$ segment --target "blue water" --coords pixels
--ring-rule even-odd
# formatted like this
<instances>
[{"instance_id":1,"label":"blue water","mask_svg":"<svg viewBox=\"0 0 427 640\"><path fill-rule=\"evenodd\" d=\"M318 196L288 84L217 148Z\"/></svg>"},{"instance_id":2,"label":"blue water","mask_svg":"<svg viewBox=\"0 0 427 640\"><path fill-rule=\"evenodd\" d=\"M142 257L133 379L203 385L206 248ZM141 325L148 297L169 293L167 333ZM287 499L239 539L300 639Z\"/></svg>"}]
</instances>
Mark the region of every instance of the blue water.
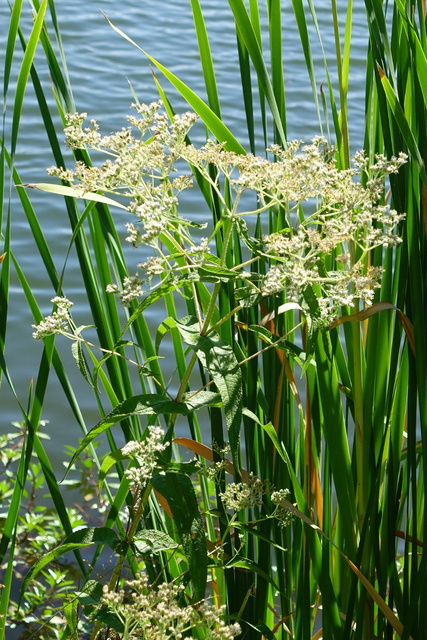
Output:
<instances>
[{"instance_id":1,"label":"blue water","mask_svg":"<svg viewBox=\"0 0 427 640\"><path fill-rule=\"evenodd\" d=\"M134 0L118 3L114 0L75 0L71 2L58 0L57 11L76 107L99 120L105 133L122 127L132 98L129 86L130 81L141 101L150 101L158 98L147 57L112 30L101 13L101 9L114 24L183 80L195 91L205 98L203 82L189 0L165 0L161 3ZM203 0L202 5L211 42L224 121L245 146L248 142L245 133L245 117L242 105L235 34L228 4L225 0ZM311 90L290 1L283 2L284 48L288 138L309 139L320 132ZM12 273L6 357L12 379L21 402L26 406L30 380L37 375L43 345L32 340L32 319L16 276ZM28 88L21 121L16 161L21 180L26 183L46 181L45 170L53 161L33 92ZM50 312L53 292L35 248L33 239L18 199L13 197L13 250L39 304L46 313ZM362 0L356 0L354 12L351 77L349 100L352 145L354 149L362 147L367 28ZM70 238L67 218L61 198L30 191L30 196L53 254L58 270L62 269ZM53 440L46 446L54 459L60 454L64 443L76 444L81 433L67 406L54 374L52 374L42 416L50 422L45 429ZM89 427L99 419L91 391L75 367L70 354L70 344L60 339L57 344L68 365L68 371ZM75 255L72 251L64 283L64 290L75 303L75 319L83 324L88 322L87 308ZM329 64L335 57L329 0L316 0L315 5ZM4 381L1 396L0 432L9 430L11 421L21 419L17 403ZM318 87L326 81L320 49L314 36L312 40ZM44 87L49 94L49 76L41 51L37 56L37 69ZM1 42L4 43L9 16L6 2L0 6ZM162 81L177 112L187 109L181 97ZM24 9L26 34L32 26L28 6ZM335 69L331 66L332 80L336 83ZM54 113L54 98L50 95L49 102ZM196 212L196 200L188 205ZM340 1L344 13L348 3ZM124 224L123 213L117 224ZM56 116L58 131L62 128Z\"/></svg>"}]
</instances>

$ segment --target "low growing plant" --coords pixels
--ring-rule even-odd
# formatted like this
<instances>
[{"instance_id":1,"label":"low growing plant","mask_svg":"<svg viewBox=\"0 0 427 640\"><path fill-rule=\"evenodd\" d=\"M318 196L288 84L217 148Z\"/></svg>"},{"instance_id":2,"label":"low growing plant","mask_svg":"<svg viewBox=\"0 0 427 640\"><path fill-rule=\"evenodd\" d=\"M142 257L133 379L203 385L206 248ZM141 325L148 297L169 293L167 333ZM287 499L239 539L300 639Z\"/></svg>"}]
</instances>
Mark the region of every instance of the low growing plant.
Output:
<instances>
[{"instance_id":1,"label":"low growing plant","mask_svg":"<svg viewBox=\"0 0 427 640\"><path fill-rule=\"evenodd\" d=\"M78 588L80 576L76 563L59 559L43 569L25 591L19 605L15 593L9 603L6 625L10 632L13 630L19 639L38 638L45 640L61 638L66 619L63 612L72 592ZM16 584L21 584L31 567L42 556L50 552L61 543L62 535L61 523L48 494L40 462L33 456L29 466L27 480L23 489L23 496L14 534L15 558L13 565L13 572ZM23 423L15 423L16 431L8 433L0 437L1 455L0 480L1 504L0 520L2 532L7 513L11 507L12 489L17 473L17 468L27 434ZM70 507L66 510L72 526L76 528L87 525L89 508L96 505L93 499L91 504L87 504L87 511ZM82 473L80 478L74 477L70 482L74 486L78 484L84 496L90 490L90 484L86 473ZM47 433L40 432L40 437L48 439ZM84 455L80 461L85 462Z\"/></svg>"}]
</instances>

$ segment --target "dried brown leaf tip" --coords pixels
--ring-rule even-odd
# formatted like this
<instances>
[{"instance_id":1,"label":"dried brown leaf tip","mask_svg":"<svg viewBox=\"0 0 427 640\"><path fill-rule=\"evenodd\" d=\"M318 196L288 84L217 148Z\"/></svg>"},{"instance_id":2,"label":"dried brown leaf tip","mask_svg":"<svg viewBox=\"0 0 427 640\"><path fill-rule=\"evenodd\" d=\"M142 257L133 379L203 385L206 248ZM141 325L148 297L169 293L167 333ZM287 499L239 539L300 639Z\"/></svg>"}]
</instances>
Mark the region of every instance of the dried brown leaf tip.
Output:
<instances>
[{"instance_id":1,"label":"dried brown leaf tip","mask_svg":"<svg viewBox=\"0 0 427 640\"><path fill-rule=\"evenodd\" d=\"M385 72L384 71L381 67L378 62L376 64L377 68L380 78L381 79L386 76Z\"/></svg>"}]
</instances>

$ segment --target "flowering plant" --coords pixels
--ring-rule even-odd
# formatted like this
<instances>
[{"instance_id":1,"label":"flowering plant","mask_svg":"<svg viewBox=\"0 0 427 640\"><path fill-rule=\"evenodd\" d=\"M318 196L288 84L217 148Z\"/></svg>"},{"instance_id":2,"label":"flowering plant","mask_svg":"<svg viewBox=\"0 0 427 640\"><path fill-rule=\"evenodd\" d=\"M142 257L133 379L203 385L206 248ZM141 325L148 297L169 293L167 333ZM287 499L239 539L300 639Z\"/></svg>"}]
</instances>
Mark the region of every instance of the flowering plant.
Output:
<instances>
[{"instance_id":1,"label":"flowering plant","mask_svg":"<svg viewBox=\"0 0 427 640\"><path fill-rule=\"evenodd\" d=\"M210 620L207 605L194 606L204 599L209 571L214 583L221 568L235 566L258 524L274 519L281 528L291 522L287 489L276 489L270 479L242 470L239 440L242 422L247 418L268 432L277 452L286 460L271 422L266 425L243 402L244 364L267 350L279 347L291 356L301 355L301 348L286 339L301 325L306 352L303 372L312 360L316 335L327 330L348 308L371 307L384 270L371 262L372 251L394 247L401 241L396 231L404 216L383 203L384 182L407 161L404 153L389 160L378 154L372 163L362 151L354 156L352 169L337 168L334 149L321 137L308 144L290 142L287 147L269 146L265 158L228 150L226 145L209 139L201 148L191 144L187 136L196 119L194 114L167 117L159 103L133 105L138 115L128 117L129 127L103 137L95 120L85 127L86 114L67 115L66 138L69 147L105 153L109 157L97 167L78 161L73 170L55 167L47 171L67 183L63 192L92 201L115 203L134 217L126 226L126 241L140 249L143 257L134 273L108 285L107 293L116 294L131 313L123 334L151 304L177 290L185 297L191 314L182 319L170 314L158 331L158 345L167 331L172 331L194 352L188 361L182 357L176 394L150 368L158 353L143 364L132 361L154 384L156 391L124 399L87 434L71 462L101 433L130 416L146 416L147 424L141 436L132 438L119 450L106 457L99 474L103 479L113 465L131 460L121 479L131 498L125 535L104 538L121 556L112 577L97 599L102 612L113 610L117 628L130 638L143 626L142 638L157 638L148 631L160 625L164 637L179 637L190 629L197 615ZM158 591L141 582L127 582L133 592L131 605L126 602L122 572L128 551L138 556L150 538L151 550L168 554L165 567L179 544L186 564L179 580L192 585L185 595L193 600L192 608L180 607L180 623L174 607L181 591L166 580ZM200 431L186 447L213 463L212 468L172 461L171 452L177 415L189 416L190 424L199 409L213 413L221 408L224 413L232 460L224 459L224 449L202 448ZM95 347L81 336L84 327L76 327L71 316L71 301L56 295L54 312L34 327L34 337L40 340L54 333L64 334L80 346ZM217 217L213 226L181 216L181 194L196 181ZM148 516L153 489L174 526L162 524L170 537L166 540L141 525ZM223 324L231 320L235 328L254 333L268 346L248 356L236 344L232 334L222 332ZM211 619L204 637L232 637L240 630L219 623L219 618ZM84 531L67 538L65 545L104 541L103 534ZM157 598L161 591L168 603L167 631L157 615ZM188 476L199 472L206 522L200 512L195 487ZM280 313L293 313L289 331L280 334L274 325ZM109 356L125 357L122 348L129 344L138 349L143 346L121 338L113 350L101 349ZM218 532L213 525L209 491L215 491L220 522ZM192 372L199 361L204 384L193 389ZM230 303L225 313L220 313L221 297L226 289ZM81 370L89 377L79 349L75 355ZM298 390L288 366L287 375L296 398ZM234 474L234 482L225 482L225 471ZM256 324L249 324L247 317L258 317ZM208 635L214 626L222 635ZM96 377L105 358L95 366ZM184 162L189 171L179 174ZM241 511L248 512L243 525Z\"/></svg>"},{"instance_id":2,"label":"flowering plant","mask_svg":"<svg viewBox=\"0 0 427 640\"><path fill-rule=\"evenodd\" d=\"M74 170L52 167L48 173L72 184L88 200L93 192L112 194L127 202L126 208L137 220L126 223L127 241L137 248L145 244L154 253L138 263L138 272L126 276L123 282L110 284L107 291L118 295L125 306L156 288L169 283L178 288L196 281L234 281L236 298L242 306L252 305L269 296L284 292L286 301L296 303L316 326L328 327L346 306L354 307L359 299L367 306L371 306L382 275L382 268L369 265L369 253L379 247L392 247L401 241L395 230L405 217L381 201L386 176L397 172L407 159L403 152L389 160L378 154L372 164L363 151L354 155L352 169L338 169L334 157L334 149L322 138L315 138L310 145L294 140L284 150L276 144L267 149L267 158L227 151L222 144L210 140L199 148L187 143L186 136L196 120L195 114L187 113L169 120L158 101L149 105L132 104L139 117L128 116L129 127L108 136L101 136L98 123L93 119L89 127L82 127L87 114L67 115L66 140L71 148L101 151L110 157L97 168L77 162ZM222 217L210 235L196 241L190 231L207 227L182 217L179 212L179 195L193 185L195 176L204 180L222 206ZM282 215L284 223L280 230L253 238L249 237L246 220L253 215L260 219L267 210ZM235 231L250 253L250 259L228 267L224 258ZM191 174L174 175L183 159L191 167ZM246 192L253 193L256 207L246 211ZM212 242L215 238L220 256L212 252ZM262 265L255 273L246 268L255 264ZM36 336L45 335L44 326L40 325Z\"/></svg>"}]
</instances>

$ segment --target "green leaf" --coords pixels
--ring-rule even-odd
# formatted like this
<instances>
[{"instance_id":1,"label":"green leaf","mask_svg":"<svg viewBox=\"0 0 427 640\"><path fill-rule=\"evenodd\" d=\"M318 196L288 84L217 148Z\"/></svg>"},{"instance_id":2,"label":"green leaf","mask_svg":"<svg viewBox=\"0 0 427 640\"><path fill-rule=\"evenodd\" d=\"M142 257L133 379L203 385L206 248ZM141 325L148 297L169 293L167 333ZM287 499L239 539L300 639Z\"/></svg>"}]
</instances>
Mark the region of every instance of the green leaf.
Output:
<instances>
[{"instance_id":1,"label":"green leaf","mask_svg":"<svg viewBox=\"0 0 427 640\"><path fill-rule=\"evenodd\" d=\"M17 186L39 190L45 192L82 199L89 201L102 203L110 206L114 206L124 210L128 210L126 206L106 196L93 192L88 192L78 188L61 185L50 183L39 183L35 184L27 184L17 185Z\"/></svg>"},{"instance_id":2,"label":"green leaf","mask_svg":"<svg viewBox=\"0 0 427 640\"><path fill-rule=\"evenodd\" d=\"M78 640L78 607L79 603L77 599L73 598L70 600L64 602L63 607L64 614L67 622L67 627L64 631L62 638L69 640Z\"/></svg>"},{"instance_id":3,"label":"green leaf","mask_svg":"<svg viewBox=\"0 0 427 640\"><path fill-rule=\"evenodd\" d=\"M261 425L270 438L276 450L286 465L287 463L287 459L284 453L276 431L272 423L270 421L267 425Z\"/></svg>"},{"instance_id":4,"label":"green leaf","mask_svg":"<svg viewBox=\"0 0 427 640\"><path fill-rule=\"evenodd\" d=\"M196 318L189 316L175 323L184 341L196 350L198 356L203 365L209 372L217 387L222 399L233 461L236 472L240 469L239 446L242 411L242 379L240 367L231 346L221 341L216 333L212 332L205 336L200 335L200 327Z\"/></svg>"},{"instance_id":5,"label":"green leaf","mask_svg":"<svg viewBox=\"0 0 427 640\"><path fill-rule=\"evenodd\" d=\"M417 164L420 172L420 176L427 187L427 175L424 163L416 140L409 123L390 82L382 69L378 66L378 70L386 98L390 109L393 114L402 135L409 150Z\"/></svg>"},{"instance_id":6,"label":"green leaf","mask_svg":"<svg viewBox=\"0 0 427 640\"><path fill-rule=\"evenodd\" d=\"M184 397L182 402L176 402L165 395L161 394L144 394L131 397L121 403L117 406L87 434L74 454L68 467L65 475L67 475L72 465L84 449L98 436L112 426L133 415L173 415L177 414L182 415L187 415L204 407L216 405L217 407L220 402L220 396L216 393L204 390L199 392L188 394Z\"/></svg>"},{"instance_id":7,"label":"green leaf","mask_svg":"<svg viewBox=\"0 0 427 640\"><path fill-rule=\"evenodd\" d=\"M99 582L95 580L88 580L85 584L81 591L77 592L77 597L79 602L83 605L96 605L100 602L103 592L103 585Z\"/></svg>"},{"instance_id":8,"label":"green leaf","mask_svg":"<svg viewBox=\"0 0 427 640\"><path fill-rule=\"evenodd\" d=\"M236 279L241 277L241 274L237 271L218 266L214 266L205 264L197 269L199 276L202 281L214 282L223 281L225 282Z\"/></svg>"},{"instance_id":9,"label":"green leaf","mask_svg":"<svg viewBox=\"0 0 427 640\"><path fill-rule=\"evenodd\" d=\"M315 76L315 70L311 48L311 44L306 17L304 7L302 0L292 0L292 4L300 37L300 42L303 50L307 71L309 75L318 118L320 126L322 122L318 100L318 83Z\"/></svg>"},{"instance_id":10,"label":"green leaf","mask_svg":"<svg viewBox=\"0 0 427 640\"><path fill-rule=\"evenodd\" d=\"M242 556L236 555L225 565L225 568L228 569L237 567L256 573L273 586L279 592L279 588L269 574L261 568L259 564L252 560Z\"/></svg>"},{"instance_id":11,"label":"green leaf","mask_svg":"<svg viewBox=\"0 0 427 640\"><path fill-rule=\"evenodd\" d=\"M248 328L249 331L253 332L259 336L262 339L269 344L271 344L277 340L277 337L276 337L268 330L264 327L257 325L250 325Z\"/></svg>"},{"instance_id":12,"label":"green leaf","mask_svg":"<svg viewBox=\"0 0 427 640\"><path fill-rule=\"evenodd\" d=\"M122 336L142 313L152 304L156 302L167 294L176 289L175 283L169 280L168 282L160 286L153 291L145 297L134 311L130 317L121 333Z\"/></svg>"},{"instance_id":13,"label":"green leaf","mask_svg":"<svg viewBox=\"0 0 427 640\"><path fill-rule=\"evenodd\" d=\"M124 455L120 449L110 453L103 459L99 472L98 481L98 488L100 489L102 486L105 478L111 467L115 465L116 463L128 458L129 457Z\"/></svg>"},{"instance_id":14,"label":"green leaf","mask_svg":"<svg viewBox=\"0 0 427 640\"><path fill-rule=\"evenodd\" d=\"M241 306L246 308L251 307L258 303L263 296L253 287L248 285L241 287L237 288L234 293L236 301L238 301Z\"/></svg>"},{"instance_id":15,"label":"green leaf","mask_svg":"<svg viewBox=\"0 0 427 640\"><path fill-rule=\"evenodd\" d=\"M191 0L192 13L196 32L205 83L207 93L210 107L219 118L221 118L220 105L211 51L207 32L199 0Z\"/></svg>"},{"instance_id":16,"label":"green leaf","mask_svg":"<svg viewBox=\"0 0 427 640\"><path fill-rule=\"evenodd\" d=\"M169 550L177 548L178 544L167 534L161 531L148 529L145 529L137 533L133 538L132 545L140 555L155 554L165 550Z\"/></svg>"},{"instance_id":17,"label":"green leaf","mask_svg":"<svg viewBox=\"0 0 427 640\"><path fill-rule=\"evenodd\" d=\"M106 608L102 608L97 612L96 616L96 620L104 623L104 625L116 631L122 635L124 631L124 625L113 610Z\"/></svg>"},{"instance_id":18,"label":"green leaf","mask_svg":"<svg viewBox=\"0 0 427 640\"><path fill-rule=\"evenodd\" d=\"M260 323L262 326L266 324L270 321L276 319L279 315L289 311L302 311L301 307L298 303L294 302L289 302L281 305L276 309L263 317Z\"/></svg>"},{"instance_id":19,"label":"green leaf","mask_svg":"<svg viewBox=\"0 0 427 640\"><path fill-rule=\"evenodd\" d=\"M94 385L89 375L86 364L83 351L82 344L78 339L72 343L71 348L72 354L81 373L84 377L88 384L93 387Z\"/></svg>"},{"instance_id":20,"label":"green leaf","mask_svg":"<svg viewBox=\"0 0 427 640\"><path fill-rule=\"evenodd\" d=\"M207 568L208 564L207 549L204 527L193 486L189 478L185 475L177 473L167 473L163 474L155 474L152 479L152 485L167 501L173 515L175 525L183 547L184 552L189 564L189 571L194 590L194 601L197 602L205 597L207 578Z\"/></svg>"},{"instance_id":21,"label":"green leaf","mask_svg":"<svg viewBox=\"0 0 427 640\"><path fill-rule=\"evenodd\" d=\"M176 320L172 317L168 317L159 325L156 333L155 344L155 349L157 354L158 354L161 342L166 335L170 331L176 327Z\"/></svg>"},{"instance_id":22,"label":"green leaf","mask_svg":"<svg viewBox=\"0 0 427 640\"><path fill-rule=\"evenodd\" d=\"M48 4L48 0L43 0L35 17L33 25L24 53L16 84L15 97L13 107L13 113L11 129L11 156L14 157L16 148L20 122L25 94L31 69L42 29L43 29L45 15ZM9 33L8 44L9 53L12 53L11 49L13 45L12 37L17 36L15 31ZM8 78L5 77L4 82L5 91L7 90ZM6 72L8 75L8 65L6 60ZM22 5L19 1L19 11Z\"/></svg>"},{"instance_id":23,"label":"green leaf","mask_svg":"<svg viewBox=\"0 0 427 640\"><path fill-rule=\"evenodd\" d=\"M266 66L258 40L245 7L243 0L228 0L234 15L236 26L241 37L249 54L255 69L258 81L263 90L268 101L277 131L278 137L281 145L286 147L286 136L283 125L282 118L276 99L273 88Z\"/></svg>"},{"instance_id":24,"label":"green leaf","mask_svg":"<svg viewBox=\"0 0 427 640\"><path fill-rule=\"evenodd\" d=\"M277 640L277 637L264 623L260 622L255 625L255 626L251 625L253 628L261 634L263 638L266 638L266 640Z\"/></svg>"},{"instance_id":25,"label":"green leaf","mask_svg":"<svg viewBox=\"0 0 427 640\"><path fill-rule=\"evenodd\" d=\"M182 473L186 475L190 476L194 474L200 473L200 468L198 460L193 460L189 462L163 461L163 457L160 455L160 461L163 468L168 471L174 471Z\"/></svg>"},{"instance_id":26,"label":"green leaf","mask_svg":"<svg viewBox=\"0 0 427 640\"><path fill-rule=\"evenodd\" d=\"M180 93L205 124L207 127L218 140L225 143L224 147L227 151L231 151L244 155L246 151L222 121L204 101L182 81L159 62L140 47L129 37L110 22L107 17L107 20L112 28L118 33L141 51L163 74Z\"/></svg>"},{"instance_id":27,"label":"green leaf","mask_svg":"<svg viewBox=\"0 0 427 640\"><path fill-rule=\"evenodd\" d=\"M235 522L234 525L237 530L243 531L247 534L265 542L276 549L285 553L289 550L279 544L274 540L260 532L261 527L258 528L253 526L253 524L246 525L240 522ZM220 517L221 513L222 512L218 512L214 514ZM224 524L227 524L226 519L224 519Z\"/></svg>"}]
</instances>

